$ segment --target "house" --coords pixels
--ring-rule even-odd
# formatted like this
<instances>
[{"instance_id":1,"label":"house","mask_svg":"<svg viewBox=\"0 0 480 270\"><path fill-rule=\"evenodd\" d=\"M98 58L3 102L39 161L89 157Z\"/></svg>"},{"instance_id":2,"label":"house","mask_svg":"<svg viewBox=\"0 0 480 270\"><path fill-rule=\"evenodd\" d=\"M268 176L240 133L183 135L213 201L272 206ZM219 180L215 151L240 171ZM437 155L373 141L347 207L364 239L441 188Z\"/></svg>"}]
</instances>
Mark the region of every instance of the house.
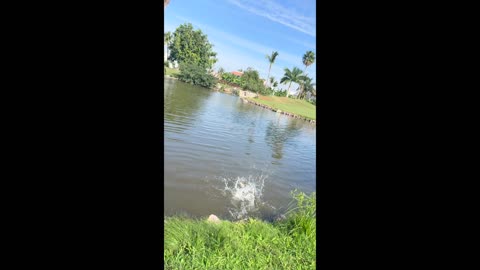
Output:
<instances>
[{"instance_id":1,"label":"house","mask_svg":"<svg viewBox=\"0 0 480 270\"><path fill-rule=\"evenodd\" d=\"M233 71L230 73L236 76L241 77L243 74L243 72L235 71Z\"/></svg>"}]
</instances>

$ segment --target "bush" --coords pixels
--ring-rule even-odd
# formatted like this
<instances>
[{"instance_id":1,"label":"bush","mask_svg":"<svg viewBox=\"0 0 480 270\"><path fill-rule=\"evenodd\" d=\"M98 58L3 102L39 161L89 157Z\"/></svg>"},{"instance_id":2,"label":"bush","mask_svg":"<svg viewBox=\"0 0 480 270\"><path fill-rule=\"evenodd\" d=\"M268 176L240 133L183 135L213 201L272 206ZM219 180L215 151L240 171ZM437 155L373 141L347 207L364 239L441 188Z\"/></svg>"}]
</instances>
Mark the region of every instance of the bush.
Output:
<instances>
[{"instance_id":1,"label":"bush","mask_svg":"<svg viewBox=\"0 0 480 270\"><path fill-rule=\"evenodd\" d=\"M217 80L214 76L208 73L206 69L198 66L194 64L186 63L180 63L180 74L177 75L178 79L184 82L205 87L208 88L212 88L216 86Z\"/></svg>"},{"instance_id":2,"label":"bush","mask_svg":"<svg viewBox=\"0 0 480 270\"><path fill-rule=\"evenodd\" d=\"M272 88L268 88L264 87L263 88L260 92L260 94L265 95L272 95L273 91L274 92Z\"/></svg>"},{"instance_id":3,"label":"bush","mask_svg":"<svg viewBox=\"0 0 480 270\"><path fill-rule=\"evenodd\" d=\"M277 96L282 97L286 97L286 95L287 91L285 90L283 91L275 91L274 95Z\"/></svg>"},{"instance_id":4,"label":"bush","mask_svg":"<svg viewBox=\"0 0 480 270\"><path fill-rule=\"evenodd\" d=\"M223 73L222 76L221 76L223 80L229 83L234 83L234 81L236 77L236 76L230 73Z\"/></svg>"},{"instance_id":5,"label":"bush","mask_svg":"<svg viewBox=\"0 0 480 270\"><path fill-rule=\"evenodd\" d=\"M259 76L258 71L249 68L241 77L239 77L230 73L223 73L221 77L223 81L224 81L232 85L239 86L240 88L258 93L267 94L267 93L271 94L271 90L265 88L262 81Z\"/></svg>"},{"instance_id":6,"label":"bush","mask_svg":"<svg viewBox=\"0 0 480 270\"><path fill-rule=\"evenodd\" d=\"M265 88L262 81L259 76L258 71L249 68L244 73L241 78L243 82L243 84L241 84L243 89L252 91L258 93L262 93L260 92L265 91Z\"/></svg>"}]
</instances>

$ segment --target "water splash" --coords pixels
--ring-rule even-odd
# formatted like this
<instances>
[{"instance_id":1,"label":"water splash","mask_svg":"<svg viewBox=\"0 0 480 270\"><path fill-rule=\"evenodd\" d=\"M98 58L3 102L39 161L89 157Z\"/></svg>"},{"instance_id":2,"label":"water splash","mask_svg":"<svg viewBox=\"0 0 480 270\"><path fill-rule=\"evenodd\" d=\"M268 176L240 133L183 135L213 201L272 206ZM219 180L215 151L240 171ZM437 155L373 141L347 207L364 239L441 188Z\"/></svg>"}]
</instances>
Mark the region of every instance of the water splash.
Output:
<instances>
[{"instance_id":1,"label":"water splash","mask_svg":"<svg viewBox=\"0 0 480 270\"><path fill-rule=\"evenodd\" d=\"M258 210L258 208L262 203L262 198L265 181L268 176L263 174L257 177L251 176L246 177L226 178L223 179L224 186L223 190L223 195L229 197L232 207L228 208L229 212L234 219L243 219L248 217L248 215Z\"/></svg>"}]
</instances>

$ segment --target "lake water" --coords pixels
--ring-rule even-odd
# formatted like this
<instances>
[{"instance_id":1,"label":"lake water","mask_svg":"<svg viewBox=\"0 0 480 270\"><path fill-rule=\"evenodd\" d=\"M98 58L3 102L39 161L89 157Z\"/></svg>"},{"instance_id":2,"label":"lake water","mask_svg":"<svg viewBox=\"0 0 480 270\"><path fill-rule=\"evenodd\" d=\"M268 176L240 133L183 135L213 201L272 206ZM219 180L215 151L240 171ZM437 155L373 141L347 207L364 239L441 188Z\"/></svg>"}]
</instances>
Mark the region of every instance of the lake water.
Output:
<instances>
[{"instance_id":1,"label":"lake water","mask_svg":"<svg viewBox=\"0 0 480 270\"><path fill-rule=\"evenodd\" d=\"M313 124L276 113L242 101L239 97L213 91L181 82L173 79L164 78L164 148L165 176L164 180L165 204L165 215L179 214L199 218L214 214L223 219L235 220L250 217L272 219L283 213L291 200L290 191L296 189L310 193L316 190L316 128Z\"/></svg>"}]
</instances>

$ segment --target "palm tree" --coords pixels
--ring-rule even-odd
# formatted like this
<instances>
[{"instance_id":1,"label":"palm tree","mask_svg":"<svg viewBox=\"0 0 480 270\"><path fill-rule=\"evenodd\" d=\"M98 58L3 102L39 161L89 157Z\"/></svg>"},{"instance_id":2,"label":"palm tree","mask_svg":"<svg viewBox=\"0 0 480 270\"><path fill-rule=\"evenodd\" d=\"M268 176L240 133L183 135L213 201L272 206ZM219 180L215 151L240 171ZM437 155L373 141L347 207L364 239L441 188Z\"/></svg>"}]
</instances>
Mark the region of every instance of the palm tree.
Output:
<instances>
[{"instance_id":1,"label":"palm tree","mask_svg":"<svg viewBox=\"0 0 480 270\"><path fill-rule=\"evenodd\" d=\"M266 55L266 57L270 63L269 68L267 79L267 81L270 76L271 67L272 65L275 61L277 56L278 56L278 52L274 51L271 55Z\"/></svg>"},{"instance_id":2,"label":"palm tree","mask_svg":"<svg viewBox=\"0 0 480 270\"><path fill-rule=\"evenodd\" d=\"M312 83L312 78L305 76L300 76L302 77L299 83L300 85L300 91L298 95L297 94L298 98L305 98L307 93L313 94L315 90L315 83Z\"/></svg>"},{"instance_id":3,"label":"palm tree","mask_svg":"<svg viewBox=\"0 0 480 270\"><path fill-rule=\"evenodd\" d=\"M168 58L168 47L172 41L173 37L172 33L170 32L168 32L164 34L164 42L167 46L167 60Z\"/></svg>"},{"instance_id":4,"label":"palm tree","mask_svg":"<svg viewBox=\"0 0 480 270\"><path fill-rule=\"evenodd\" d=\"M276 95L275 94L278 89L277 90L278 84L278 83L276 80L273 84L273 91L272 95Z\"/></svg>"},{"instance_id":5,"label":"palm tree","mask_svg":"<svg viewBox=\"0 0 480 270\"><path fill-rule=\"evenodd\" d=\"M270 85L270 89L271 87L272 89L273 90L273 87L272 87L275 81L275 79L272 75L272 78L271 76L269 81ZM274 91L273 91L272 92L272 97L274 95Z\"/></svg>"},{"instance_id":6,"label":"palm tree","mask_svg":"<svg viewBox=\"0 0 480 270\"><path fill-rule=\"evenodd\" d=\"M275 80L275 78L273 76L269 78L271 79L269 80L271 85L272 84L273 84Z\"/></svg>"},{"instance_id":7,"label":"palm tree","mask_svg":"<svg viewBox=\"0 0 480 270\"><path fill-rule=\"evenodd\" d=\"M304 72L306 72L307 67L315 62L315 55L313 51L307 51L303 56L302 60L304 65L305 65L305 69Z\"/></svg>"},{"instance_id":8,"label":"palm tree","mask_svg":"<svg viewBox=\"0 0 480 270\"><path fill-rule=\"evenodd\" d=\"M292 82L298 83L303 77L302 75L302 71L299 68L295 67L291 70L290 70L287 68L284 69L285 73L280 82L280 83L284 84L285 83L289 83L289 84L286 95L288 99L289 94L289 90L291 86Z\"/></svg>"}]
</instances>

